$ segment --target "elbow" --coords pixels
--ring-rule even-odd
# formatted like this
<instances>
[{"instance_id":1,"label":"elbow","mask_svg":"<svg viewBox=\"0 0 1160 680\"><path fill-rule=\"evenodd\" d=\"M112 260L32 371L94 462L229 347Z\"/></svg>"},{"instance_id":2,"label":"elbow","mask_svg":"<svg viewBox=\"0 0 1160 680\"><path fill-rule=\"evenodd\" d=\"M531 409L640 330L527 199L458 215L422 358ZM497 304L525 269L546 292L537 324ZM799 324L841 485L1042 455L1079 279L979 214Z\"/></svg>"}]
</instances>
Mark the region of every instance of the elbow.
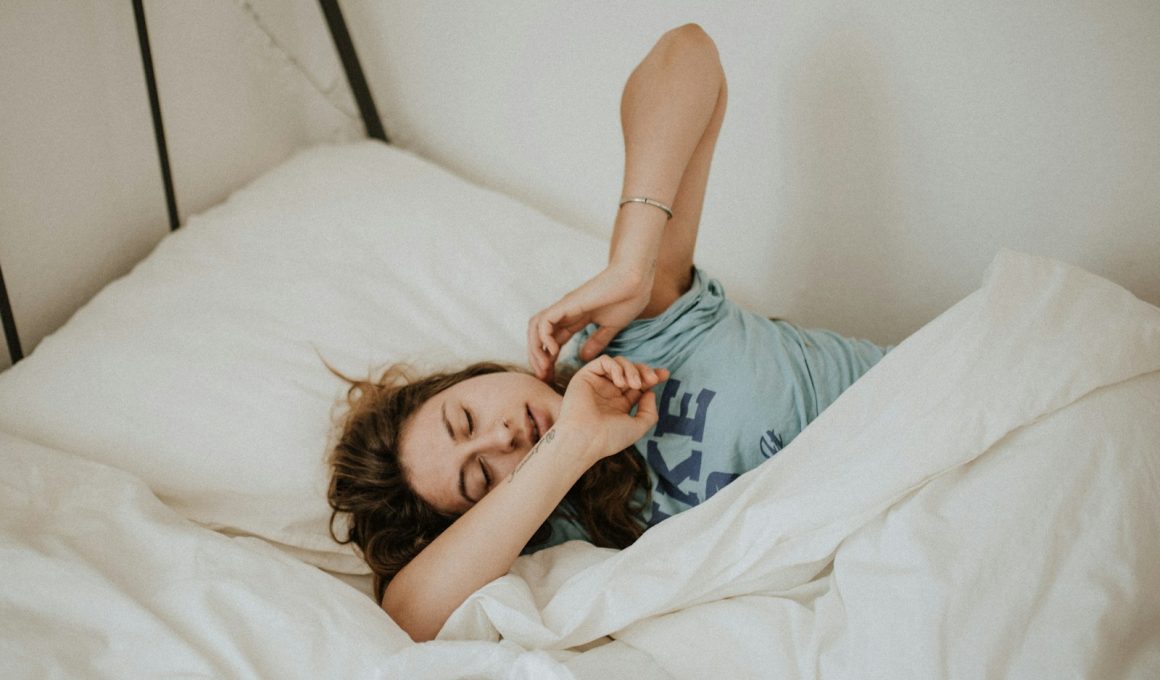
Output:
<instances>
[{"instance_id":1,"label":"elbow","mask_svg":"<svg viewBox=\"0 0 1160 680\"><path fill-rule=\"evenodd\" d=\"M664 35L675 40L680 40L698 43L706 43L712 45L713 41L707 33L699 24L690 22L669 30Z\"/></svg>"},{"instance_id":2,"label":"elbow","mask_svg":"<svg viewBox=\"0 0 1160 680\"><path fill-rule=\"evenodd\" d=\"M660 42L671 48L681 52L699 54L716 61L718 60L718 53L716 45L712 38L707 34L701 26L695 23L688 23L667 31L661 38Z\"/></svg>"},{"instance_id":3,"label":"elbow","mask_svg":"<svg viewBox=\"0 0 1160 680\"><path fill-rule=\"evenodd\" d=\"M392 620L417 643L435 640L445 621L435 621L429 614L429 610L413 602L409 602L397 593L393 593L388 586L380 606Z\"/></svg>"},{"instance_id":4,"label":"elbow","mask_svg":"<svg viewBox=\"0 0 1160 680\"><path fill-rule=\"evenodd\" d=\"M707 79L724 80L724 73L715 42L698 24L689 23L670 30L659 39L654 50L659 64L683 73L696 73Z\"/></svg>"}]
</instances>

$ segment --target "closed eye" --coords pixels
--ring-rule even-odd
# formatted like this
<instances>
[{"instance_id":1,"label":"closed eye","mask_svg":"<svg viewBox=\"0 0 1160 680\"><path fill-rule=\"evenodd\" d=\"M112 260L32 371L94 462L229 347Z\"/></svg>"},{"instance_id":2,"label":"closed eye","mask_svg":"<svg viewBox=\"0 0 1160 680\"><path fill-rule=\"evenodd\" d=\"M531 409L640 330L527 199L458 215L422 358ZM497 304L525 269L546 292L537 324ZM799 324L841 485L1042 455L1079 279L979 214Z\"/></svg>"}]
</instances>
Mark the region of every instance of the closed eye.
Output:
<instances>
[{"instance_id":1,"label":"closed eye","mask_svg":"<svg viewBox=\"0 0 1160 680\"><path fill-rule=\"evenodd\" d=\"M469 411L464 407L464 412L467 424L467 432L468 436L472 436L474 428L473 421L470 411Z\"/></svg>"}]
</instances>

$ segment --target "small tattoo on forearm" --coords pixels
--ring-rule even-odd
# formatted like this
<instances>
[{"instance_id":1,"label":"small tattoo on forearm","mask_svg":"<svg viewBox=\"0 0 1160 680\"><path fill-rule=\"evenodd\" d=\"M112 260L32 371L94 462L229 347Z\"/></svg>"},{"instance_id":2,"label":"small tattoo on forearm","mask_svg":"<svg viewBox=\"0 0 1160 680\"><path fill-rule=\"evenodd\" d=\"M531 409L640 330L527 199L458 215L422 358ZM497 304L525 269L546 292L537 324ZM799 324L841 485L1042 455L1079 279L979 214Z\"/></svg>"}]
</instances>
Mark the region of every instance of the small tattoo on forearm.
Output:
<instances>
[{"instance_id":1,"label":"small tattoo on forearm","mask_svg":"<svg viewBox=\"0 0 1160 680\"><path fill-rule=\"evenodd\" d=\"M508 481L511 482L520 470L538 451L542 446L552 441L555 437L556 431L553 429L547 432L542 438L519 463L509 476Z\"/></svg>"}]
</instances>

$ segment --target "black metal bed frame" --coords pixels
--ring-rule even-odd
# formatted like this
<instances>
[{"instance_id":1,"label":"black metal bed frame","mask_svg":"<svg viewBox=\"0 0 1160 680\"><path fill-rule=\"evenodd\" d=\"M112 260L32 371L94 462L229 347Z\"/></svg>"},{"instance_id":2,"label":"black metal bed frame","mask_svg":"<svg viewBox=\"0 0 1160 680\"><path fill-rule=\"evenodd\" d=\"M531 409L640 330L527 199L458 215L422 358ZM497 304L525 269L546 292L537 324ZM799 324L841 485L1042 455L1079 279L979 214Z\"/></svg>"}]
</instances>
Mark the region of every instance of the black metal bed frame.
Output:
<instances>
[{"instance_id":1,"label":"black metal bed frame","mask_svg":"<svg viewBox=\"0 0 1160 680\"><path fill-rule=\"evenodd\" d=\"M367 136L389 143L379 116L339 5L337 0L318 0L360 112ZM157 147L166 199L170 230L177 230L180 225L166 141L143 4L143 0L133 0L133 5L138 39L148 92L154 135ZM0 316L9 353L13 366L24 357L6 286L0 268Z\"/></svg>"}]
</instances>

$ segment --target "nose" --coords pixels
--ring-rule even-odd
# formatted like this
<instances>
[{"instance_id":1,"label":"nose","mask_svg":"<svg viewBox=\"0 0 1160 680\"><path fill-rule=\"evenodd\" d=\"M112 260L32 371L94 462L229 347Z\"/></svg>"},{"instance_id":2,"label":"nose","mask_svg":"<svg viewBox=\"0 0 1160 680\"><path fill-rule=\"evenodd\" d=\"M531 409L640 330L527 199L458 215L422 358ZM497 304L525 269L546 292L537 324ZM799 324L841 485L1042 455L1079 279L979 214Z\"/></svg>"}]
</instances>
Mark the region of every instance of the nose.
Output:
<instances>
[{"instance_id":1,"label":"nose","mask_svg":"<svg viewBox=\"0 0 1160 680\"><path fill-rule=\"evenodd\" d=\"M489 452L494 453L505 453L513 451L517 449L519 445L517 432L511 425L509 419L499 419L489 430L484 443Z\"/></svg>"},{"instance_id":2,"label":"nose","mask_svg":"<svg viewBox=\"0 0 1160 680\"><path fill-rule=\"evenodd\" d=\"M480 447L479 453L489 467L495 479L503 479L510 475L526 455L526 451L521 448L521 443L517 428L512 427L511 420L499 420L493 427L488 429L485 436L480 439L478 443Z\"/></svg>"}]
</instances>

